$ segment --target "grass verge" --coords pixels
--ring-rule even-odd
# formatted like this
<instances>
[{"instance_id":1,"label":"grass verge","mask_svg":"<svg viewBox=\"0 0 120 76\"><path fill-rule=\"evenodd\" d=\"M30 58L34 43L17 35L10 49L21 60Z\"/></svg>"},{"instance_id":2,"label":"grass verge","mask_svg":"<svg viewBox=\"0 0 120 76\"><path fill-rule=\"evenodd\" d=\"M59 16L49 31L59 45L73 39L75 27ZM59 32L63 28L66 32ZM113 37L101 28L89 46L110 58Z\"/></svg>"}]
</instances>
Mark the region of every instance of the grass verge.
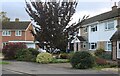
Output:
<instances>
[{"instance_id":1,"label":"grass verge","mask_svg":"<svg viewBox=\"0 0 120 76\"><path fill-rule=\"evenodd\" d=\"M11 64L8 62L4 61L0 61L0 64L4 64L2 65L7 64Z\"/></svg>"}]
</instances>

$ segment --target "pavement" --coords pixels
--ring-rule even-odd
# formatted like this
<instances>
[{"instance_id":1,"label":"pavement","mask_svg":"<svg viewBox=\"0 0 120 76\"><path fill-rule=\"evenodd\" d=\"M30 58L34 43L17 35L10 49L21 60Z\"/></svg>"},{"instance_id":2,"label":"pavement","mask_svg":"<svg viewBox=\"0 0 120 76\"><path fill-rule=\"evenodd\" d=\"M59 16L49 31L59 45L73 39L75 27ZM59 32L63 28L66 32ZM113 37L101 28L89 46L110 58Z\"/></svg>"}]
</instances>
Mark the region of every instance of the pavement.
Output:
<instances>
[{"instance_id":1,"label":"pavement","mask_svg":"<svg viewBox=\"0 0 120 76\"><path fill-rule=\"evenodd\" d=\"M72 69L71 65L68 63L64 63L50 64L42 64L30 62L13 61L6 61L11 63L10 64L4 65L2 65L2 73L5 74L112 74L110 75L114 74L118 74L118 72L116 71L108 71L96 70L90 69L84 70L76 69Z\"/></svg>"}]
</instances>

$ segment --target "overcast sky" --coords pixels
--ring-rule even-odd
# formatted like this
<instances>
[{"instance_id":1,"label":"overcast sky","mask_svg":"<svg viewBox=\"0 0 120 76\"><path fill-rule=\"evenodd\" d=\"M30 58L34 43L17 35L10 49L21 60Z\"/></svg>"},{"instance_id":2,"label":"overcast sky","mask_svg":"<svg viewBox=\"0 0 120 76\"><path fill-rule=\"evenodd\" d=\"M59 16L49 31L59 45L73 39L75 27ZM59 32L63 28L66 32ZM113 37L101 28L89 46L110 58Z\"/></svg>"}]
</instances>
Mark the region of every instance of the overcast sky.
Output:
<instances>
[{"instance_id":1,"label":"overcast sky","mask_svg":"<svg viewBox=\"0 0 120 76\"><path fill-rule=\"evenodd\" d=\"M111 8L114 4L114 2L118 2L120 0L95 0L97 1L93 0L80 0L77 7L76 12L73 17L75 19L72 21L77 21L78 19L83 17L85 15L90 15L90 17L97 15L101 13L103 13L111 10ZM19 18L21 21L26 20L30 20L30 18L26 12L25 9L25 1L23 0L0 0L0 11L4 11L7 12L7 16L12 20L16 19L14 18Z\"/></svg>"}]
</instances>

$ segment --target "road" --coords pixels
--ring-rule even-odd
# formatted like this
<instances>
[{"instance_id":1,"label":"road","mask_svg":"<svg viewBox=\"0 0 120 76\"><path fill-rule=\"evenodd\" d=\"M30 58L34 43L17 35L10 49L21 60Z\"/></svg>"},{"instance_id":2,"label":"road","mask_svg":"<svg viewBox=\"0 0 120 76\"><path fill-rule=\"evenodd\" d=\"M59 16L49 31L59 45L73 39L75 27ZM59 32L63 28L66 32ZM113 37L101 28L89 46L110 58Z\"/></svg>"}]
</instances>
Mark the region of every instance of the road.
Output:
<instances>
[{"instance_id":1,"label":"road","mask_svg":"<svg viewBox=\"0 0 120 76\"><path fill-rule=\"evenodd\" d=\"M118 73L119 72L108 71L94 70L90 69L84 70L72 69L70 64L69 63L53 64L41 64L29 62L12 61L11 61L10 60L10 64L6 65L3 65L2 68L3 68L2 70L3 74L10 74L8 75L13 74L11 75L16 74L20 74L18 75L22 74L26 74L23 76L48 76L49 73L49 76L55 76L53 75L57 76L55 75L60 76L68 76L66 75L71 76L119 76L117 75Z\"/></svg>"}]
</instances>

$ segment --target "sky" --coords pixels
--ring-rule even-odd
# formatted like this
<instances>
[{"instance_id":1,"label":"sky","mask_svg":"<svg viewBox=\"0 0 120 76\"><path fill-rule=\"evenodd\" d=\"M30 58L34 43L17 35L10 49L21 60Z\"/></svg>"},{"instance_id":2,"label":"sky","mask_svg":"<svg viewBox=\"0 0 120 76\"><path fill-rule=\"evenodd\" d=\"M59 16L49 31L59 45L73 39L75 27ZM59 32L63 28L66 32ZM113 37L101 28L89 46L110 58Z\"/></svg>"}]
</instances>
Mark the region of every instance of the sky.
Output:
<instances>
[{"instance_id":1,"label":"sky","mask_svg":"<svg viewBox=\"0 0 120 76\"><path fill-rule=\"evenodd\" d=\"M114 4L115 1L118 6L118 1L120 1L120 0L78 0L78 4L76 9L76 13L73 15L73 19L72 22L74 22L78 21L78 19L83 17L85 15L89 15L90 17L106 12L112 10L111 8ZM0 11L4 11L7 12L7 16L12 20L15 20L13 19L18 18L22 21L30 20L30 18L26 11L25 10L25 6L26 8L25 4L25 0L0 0ZM28 1L30 0L26 0Z\"/></svg>"}]
</instances>

